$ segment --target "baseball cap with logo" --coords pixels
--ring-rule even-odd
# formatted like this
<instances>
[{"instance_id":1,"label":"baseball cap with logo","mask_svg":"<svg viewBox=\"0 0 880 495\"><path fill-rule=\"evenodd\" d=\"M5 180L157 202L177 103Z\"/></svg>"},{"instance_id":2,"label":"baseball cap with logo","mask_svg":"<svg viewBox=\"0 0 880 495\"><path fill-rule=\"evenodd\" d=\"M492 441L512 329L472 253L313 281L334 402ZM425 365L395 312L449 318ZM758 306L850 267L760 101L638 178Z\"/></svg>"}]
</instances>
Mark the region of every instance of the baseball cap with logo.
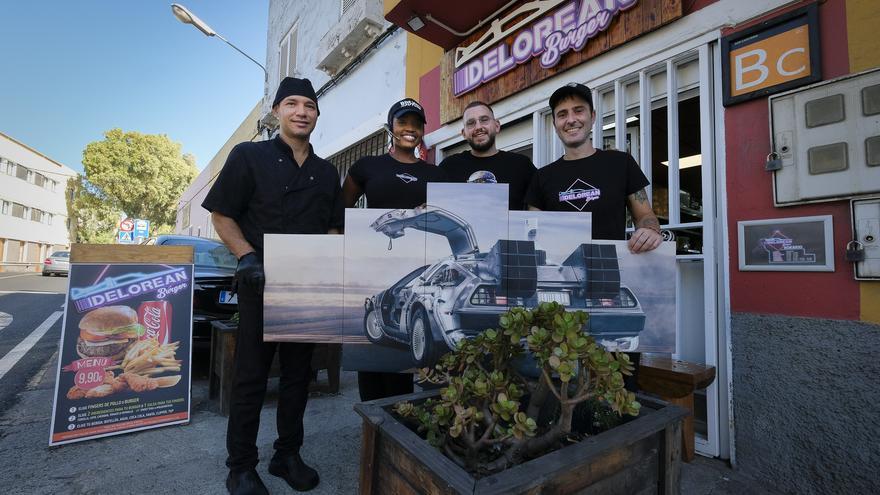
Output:
<instances>
[{"instance_id":1,"label":"baseball cap with logo","mask_svg":"<svg viewBox=\"0 0 880 495\"><path fill-rule=\"evenodd\" d=\"M415 100L410 98L405 98L393 104L388 113L387 123L389 127L393 127L393 120L407 113L416 113L424 125L426 123L426 119L423 107Z\"/></svg>"},{"instance_id":2,"label":"baseball cap with logo","mask_svg":"<svg viewBox=\"0 0 880 495\"><path fill-rule=\"evenodd\" d=\"M577 96L589 103L591 111L593 110L592 91L585 85L575 82L571 82L554 91L549 99L549 103L552 112L555 108L564 98L571 96Z\"/></svg>"}]
</instances>

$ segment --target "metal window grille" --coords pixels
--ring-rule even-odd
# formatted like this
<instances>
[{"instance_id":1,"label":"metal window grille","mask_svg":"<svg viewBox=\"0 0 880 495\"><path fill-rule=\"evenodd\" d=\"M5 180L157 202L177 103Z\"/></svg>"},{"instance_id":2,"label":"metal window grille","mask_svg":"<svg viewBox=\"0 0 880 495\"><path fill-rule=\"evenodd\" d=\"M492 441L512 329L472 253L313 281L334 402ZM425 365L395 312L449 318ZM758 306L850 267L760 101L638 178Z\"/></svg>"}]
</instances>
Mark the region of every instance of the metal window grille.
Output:
<instances>
[{"instance_id":1,"label":"metal window grille","mask_svg":"<svg viewBox=\"0 0 880 495\"><path fill-rule=\"evenodd\" d=\"M25 206L17 203L13 203L12 208L12 216L20 218L25 218Z\"/></svg>"},{"instance_id":2,"label":"metal window grille","mask_svg":"<svg viewBox=\"0 0 880 495\"><path fill-rule=\"evenodd\" d=\"M385 153L389 144L384 131L382 130L376 132L328 158L328 159L336 168L339 173L340 179L344 178L353 164L359 159L366 156L377 156ZM365 207L365 198L362 196L356 205L358 207Z\"/></svg>"},{"instance_id":3,"label":"metal window grille","mask_svg":"<svg viewBox=\"0 0 880 495\"><path fill-rule=\"evenodd\" d=\"M356 1L357 0L341 0L341 15L344 15L347 11L347 10L353 6Z\"/></svg>"}]
</instances>

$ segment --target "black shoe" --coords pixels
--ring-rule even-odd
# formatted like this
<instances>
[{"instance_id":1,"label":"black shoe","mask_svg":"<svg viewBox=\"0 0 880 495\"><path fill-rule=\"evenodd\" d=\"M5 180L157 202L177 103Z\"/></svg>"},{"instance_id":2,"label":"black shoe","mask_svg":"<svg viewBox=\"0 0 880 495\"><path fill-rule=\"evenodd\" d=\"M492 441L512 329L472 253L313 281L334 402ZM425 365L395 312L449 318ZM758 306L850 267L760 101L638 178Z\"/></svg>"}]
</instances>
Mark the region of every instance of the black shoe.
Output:
<instances>
[{"instance_id":1,"label":"black shoe","mask_svg":"<svg viewBox=\"0 0 880 495\"><path fill-rule=\"evenodd\" d=\"M226 481L226 486L230 494L235 495L268 495L269 493L266 487L254 469L243 471L230 471Z\"/></svg>"},{"instance_id":2,"label":"black shoe","mask_svg":"<svg viewBox=\"0 0 880 495\"><path fill-rule=\"evenodd\" d=\"M319 484L319 477L317 471L305 464L298 453L291 454L276 454L270 462L268 470L270 474L284 479L292 489L299 491L307 491L312 489Z\"/></svg>"}]
</instances>

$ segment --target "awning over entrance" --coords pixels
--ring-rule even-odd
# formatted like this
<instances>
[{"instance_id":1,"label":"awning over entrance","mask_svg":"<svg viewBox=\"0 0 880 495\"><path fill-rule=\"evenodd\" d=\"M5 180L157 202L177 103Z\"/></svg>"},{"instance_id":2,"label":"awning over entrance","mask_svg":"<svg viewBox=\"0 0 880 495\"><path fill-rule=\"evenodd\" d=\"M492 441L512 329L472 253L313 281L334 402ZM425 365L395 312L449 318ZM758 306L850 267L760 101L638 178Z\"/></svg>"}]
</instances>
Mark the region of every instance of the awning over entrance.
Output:
<instances>
[{"instance_id":1,"label":"awning over entrance","mask_svg":"<svg viewBox=\"0 0 880 495\"><path fill-rule=\"evenodd\" d=\"M453 48L469 35L474 33L481 27L491 22L498 10L509 4L515 3L508 0L445 0L441 2L434 0L400 0L384 15L387 20L446 50ZM386 0L386 6L395 2Z\"/></svg>"}]
</instances>

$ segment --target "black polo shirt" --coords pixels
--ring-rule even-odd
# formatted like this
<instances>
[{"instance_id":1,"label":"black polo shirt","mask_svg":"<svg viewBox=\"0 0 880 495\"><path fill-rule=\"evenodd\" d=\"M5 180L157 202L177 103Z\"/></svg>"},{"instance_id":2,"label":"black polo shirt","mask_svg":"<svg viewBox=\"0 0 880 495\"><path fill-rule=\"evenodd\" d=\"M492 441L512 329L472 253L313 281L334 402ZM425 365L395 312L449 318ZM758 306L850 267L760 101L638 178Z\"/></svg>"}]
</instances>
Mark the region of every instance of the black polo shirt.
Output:
<instances>
[{"instance_id":1,"label":"black polo shirt","mask_svg":"<svg viewBox=\"0 0 880 495\"><path fill-rule=\"evenodd\" d=\"M338 172L329 162L315 155L310 145L309 155L300 167L294 159L292 150L279 136L269 141L240 143L232 149L223 168L202 204L205 209L235 219L245 238L262 257L264 234L326 234L330 228L343 228L344 209Z\"/></svg>"}]
</instances>

